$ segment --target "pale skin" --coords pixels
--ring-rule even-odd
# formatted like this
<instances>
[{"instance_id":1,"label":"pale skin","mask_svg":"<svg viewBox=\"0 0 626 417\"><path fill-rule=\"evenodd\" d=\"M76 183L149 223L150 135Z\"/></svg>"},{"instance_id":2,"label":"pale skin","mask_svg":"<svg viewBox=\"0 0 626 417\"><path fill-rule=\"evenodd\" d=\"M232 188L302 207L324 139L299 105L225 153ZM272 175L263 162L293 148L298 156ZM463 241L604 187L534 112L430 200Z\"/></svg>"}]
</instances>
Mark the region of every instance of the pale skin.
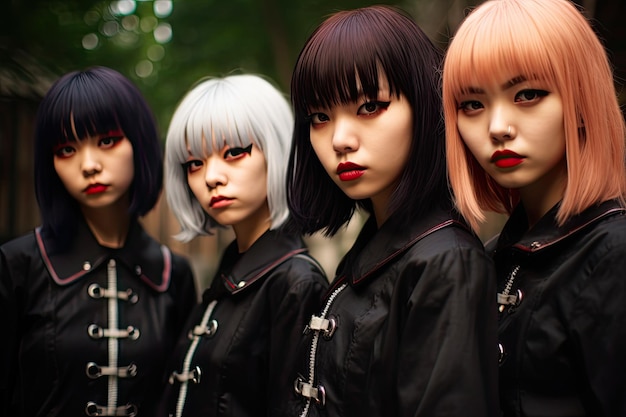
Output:
<instances>
[{"instance_id":1,"label":"pale skin","mask_svg":"<svg viewBox=\"0 0 626 417\"><path fill-rule=\"evenodd\" d=\"M225 146L209 155L201 157L190 155L185 165L187 170L187 181L192 192L205 211L218 223L225 226L232 226L240 253L247 251L261 235L269 229L271 224L270 212L267 200L267 170L265 157L262 152L254 143L247 147L233 147Z\"/></svg>"},{"instance_id":2,"label":"pale skin","mask_svg":"<svg viewBox=\"0 0 626 417\"><path fill-rule=\"evenodd\" d=\"M413 118L411 106L403 95L398 96L390 94L386 78L381 78L377 100L371 100L362 95L355 103L342 104L326 109L313 109L310 113L311 121L310 138L313 149L328 174L344 193L352 199L371 199L377 226L380 227L389 217L389 205L391 197L407 162L412 139Z\"/></svg>"},{"instance_id":3,"label":"pale skin","mask_svg":"<svg viewBox=\"0 0 626 417\"><path fill-rule=\"evenodd\" d=\"M481 166L498 184L506 188L518 189L531 227L563 198L567 178L566 153L562 100L559 94L539 79L527 80L519 75L497 79L489 84L476 84L467 88L465 93L458 98L459 105L457 126L460 134L468 148Z\"/></svg>"},{"instance_id":4,"label":"pale skin","mask_svg":"<svg viewBox=\"0 0 626 417\"><path fill-rule=\"evenodd\" d=\"M120 130L94 136L89 136L78 141L62 143L54 149L54 167L59 177L70 195L78 202L86 222L100 245L118 249L124 245L130 224L129 205L129 190L134 177L133 146Z\"/></svg>"}]
</instances>

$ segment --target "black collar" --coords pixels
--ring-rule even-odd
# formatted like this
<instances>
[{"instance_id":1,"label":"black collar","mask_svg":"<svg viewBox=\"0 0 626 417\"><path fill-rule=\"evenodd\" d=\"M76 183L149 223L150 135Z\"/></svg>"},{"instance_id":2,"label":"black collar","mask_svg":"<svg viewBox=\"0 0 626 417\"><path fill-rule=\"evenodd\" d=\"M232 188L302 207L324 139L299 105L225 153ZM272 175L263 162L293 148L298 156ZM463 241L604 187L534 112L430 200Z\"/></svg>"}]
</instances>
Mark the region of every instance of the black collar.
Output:
<instances>
[{"instance_id":1,"label":"black collar","mask_svg":"<svg viewBox=\"0 0 626 417\"><path fill-rule=\"evenodd\" d=\"M337 268L336 279L328 292L330 294L338 284L346 280L354 286L365 282L379 270L399 256L424 237L445 227L456 226L470 230L456 213L443 210L435 210L419 219L406 220L393 215L378 229L374 217L370 217L361 231L351 250L346 255Z\"/></svg>"},{"instance_id":2,"label":"black collar","mask_svg":"<svg viewBox=\"0 0 626 417\"><path fill-rule=\"evenodd\" d=\"M45 235L40 228L36 229L37 242L45 264L51 276L58 285L68 285L98 269L110 259L114 258L133 275L140 279L155 290L161 292L166 291L169 287L171 271L171 254L168 248L159 244L147 235L137 221L132 221L126 241L122 248L116 249L109 248L99 245L85 222L81 220L77 228L76 234L69 250L57 254L52 248L56 247L54 238Z\"/></svg>"},{"instance_id":3,"label":"black collar","mask_svg":"<svg viewBox=\"0 0 626 417\"><path fill-rule=\"evenodd\" d=\"M573 236L604 218L616 215L622 215L626 213L626 209L622 207L618 200L609 200L600 204L590 207L581 213L568 219L562 226L557 225L556 216L560 203L556 205L546 213L532 229L528 230L527 215L521 203L517 206L506 223L497 241L496 252L511 247L524 252L530 253L542 250L558 243Z\"/></svg>"},{"instance_id":4,"label":"black collar","mask_svg":"<svg viewBox=\"0 0 626 417\"><path fill-rule=\"evenodd\" d=\"M243 291L265 276L274 268L293 256L307 251L301 237L277 231L268 230L258 239L254 243L245 253L241 254L229 273L223 273L223 264L218 270L219 277L228 293L235 294ZM224 260L237 256L237 242L233 241L226 250L222 258Z\"/></svg>"}]
</instances>

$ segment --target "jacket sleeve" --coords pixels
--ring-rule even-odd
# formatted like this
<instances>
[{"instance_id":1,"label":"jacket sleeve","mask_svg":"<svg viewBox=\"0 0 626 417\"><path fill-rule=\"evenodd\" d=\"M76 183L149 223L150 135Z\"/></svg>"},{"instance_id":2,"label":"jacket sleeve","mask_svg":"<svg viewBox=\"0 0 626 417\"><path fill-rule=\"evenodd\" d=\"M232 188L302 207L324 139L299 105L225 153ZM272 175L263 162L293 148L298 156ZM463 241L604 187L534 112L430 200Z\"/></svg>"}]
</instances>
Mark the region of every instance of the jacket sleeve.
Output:
<instances>
[{"instance_id":1,"label":"jacket sleeve","mask_svg":"<svg viewBox=\"0 0 626 417\"><path fill-rule=\"evenodd\" d=\"M17 296L14 286L14 278L15 272L10 264L10 260L4 250L0 249L0 317L2 317L2 343L0 343L0 417L9 416L12 397L12 388L15 384L16 374L18 335L19 318L17 302Z\"/></svg>"},{"instance_id":2,"label":"jacket sleeve","mask_svg":"<svg viewBox=\"0 0 626 417\"><path fill-rule=\"evenodd\" d=\"M198 304L198 298L193 273L190 265L187 259L179 255L173 255L172 272L172 282L174 294L173 295L176 299L178 315L177 320L177 329L181 331L194 307Z\"/></svg>"},{"instance_id":3,"label":"jacket sleeve","mask_svg":"<svg viewBox=\"0 0 626 417\"><path fill-rule=\"evenodd\" d=\"M592 408L591 414L601 416L626 416L626 354L626 280L623 275L626 270L626 255L622 241L597 262L574 305L570 322L574 341L575 351L579 356L575 359L582 365L589 385L585 391L590 393L592 399L586 403Z\"/></svg>"},{"instance_id":4,"label":"jacket sleeve","mask_svg":"<svg viewBox=\"0 0 626 417\"><path fill-rule=\"evenodd\" d=\"M400 326L397 352L395 381L391 381L395 394L398 416L430 417L472 415L488 417L498 415L496 282L494 268L491 260L480 246L454 247L422 263L407 269L403 274L413 274L407 280L419 276L418 282L410 293L405 312L399 315L405 317L406 323Z\"/></svg>"}]
</instances>

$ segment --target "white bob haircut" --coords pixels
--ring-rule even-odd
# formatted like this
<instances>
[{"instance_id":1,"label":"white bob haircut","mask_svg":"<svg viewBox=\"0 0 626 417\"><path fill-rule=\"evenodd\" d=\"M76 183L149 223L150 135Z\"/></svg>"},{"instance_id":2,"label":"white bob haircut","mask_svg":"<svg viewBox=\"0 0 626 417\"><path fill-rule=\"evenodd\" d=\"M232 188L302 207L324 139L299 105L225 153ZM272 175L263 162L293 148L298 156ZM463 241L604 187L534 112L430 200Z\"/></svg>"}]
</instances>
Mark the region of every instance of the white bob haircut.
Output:
<instances>
[{"instance_id":1,"label":"white bob haircut","mask_svg":"<svg viewBox=\"0 0 626 417\"><path fill-rule=\"evenodd\" d=\"M196 83L179 104L171 120L166 139L165 154L165 189L168 203L182 229L174 238L186 243L198 235L211 235L211 229L220 226L215 220L206 213L193 194L187 183L187 173L183 165L188 160L189 152L196 156L209 157L214 151L219 152L224 146L235 147L246 147L253 143L263 152L267 167L267 197L270 214L270 229L278 229L287 219L289 214L286 198L286 172L293 129L293 116L287 99L274 85L260 75L240 74L219 78L205 78Z\"/></svg>"}]
</instances>

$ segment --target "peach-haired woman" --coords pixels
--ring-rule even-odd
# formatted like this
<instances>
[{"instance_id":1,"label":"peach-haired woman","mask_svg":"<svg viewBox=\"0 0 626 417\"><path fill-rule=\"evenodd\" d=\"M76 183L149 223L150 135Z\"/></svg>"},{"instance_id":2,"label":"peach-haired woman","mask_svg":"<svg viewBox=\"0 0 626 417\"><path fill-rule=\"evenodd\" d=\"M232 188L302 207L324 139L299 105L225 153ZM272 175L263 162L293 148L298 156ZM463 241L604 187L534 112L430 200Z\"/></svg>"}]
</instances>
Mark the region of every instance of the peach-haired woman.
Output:
<instances>
[{"instance_id":1,"label":"peach-haired woman","mask_svg":"<svg viewBox=\"0 0 626 417\"><path fill-rule=\"evenodd\" d=\"M626 192L624 120L617 101L612 72L603 46L580 11L567 0L489 0L478 7L462 22L449 47L444 66L443 90L449 176L458 209L477 230L484 223L488 210L511 215L499 236L487 245L496 263L499 286L500 393L503 416L626 416L626 278L626 221L624 203Z\"/></svg>"}]
</instances>

